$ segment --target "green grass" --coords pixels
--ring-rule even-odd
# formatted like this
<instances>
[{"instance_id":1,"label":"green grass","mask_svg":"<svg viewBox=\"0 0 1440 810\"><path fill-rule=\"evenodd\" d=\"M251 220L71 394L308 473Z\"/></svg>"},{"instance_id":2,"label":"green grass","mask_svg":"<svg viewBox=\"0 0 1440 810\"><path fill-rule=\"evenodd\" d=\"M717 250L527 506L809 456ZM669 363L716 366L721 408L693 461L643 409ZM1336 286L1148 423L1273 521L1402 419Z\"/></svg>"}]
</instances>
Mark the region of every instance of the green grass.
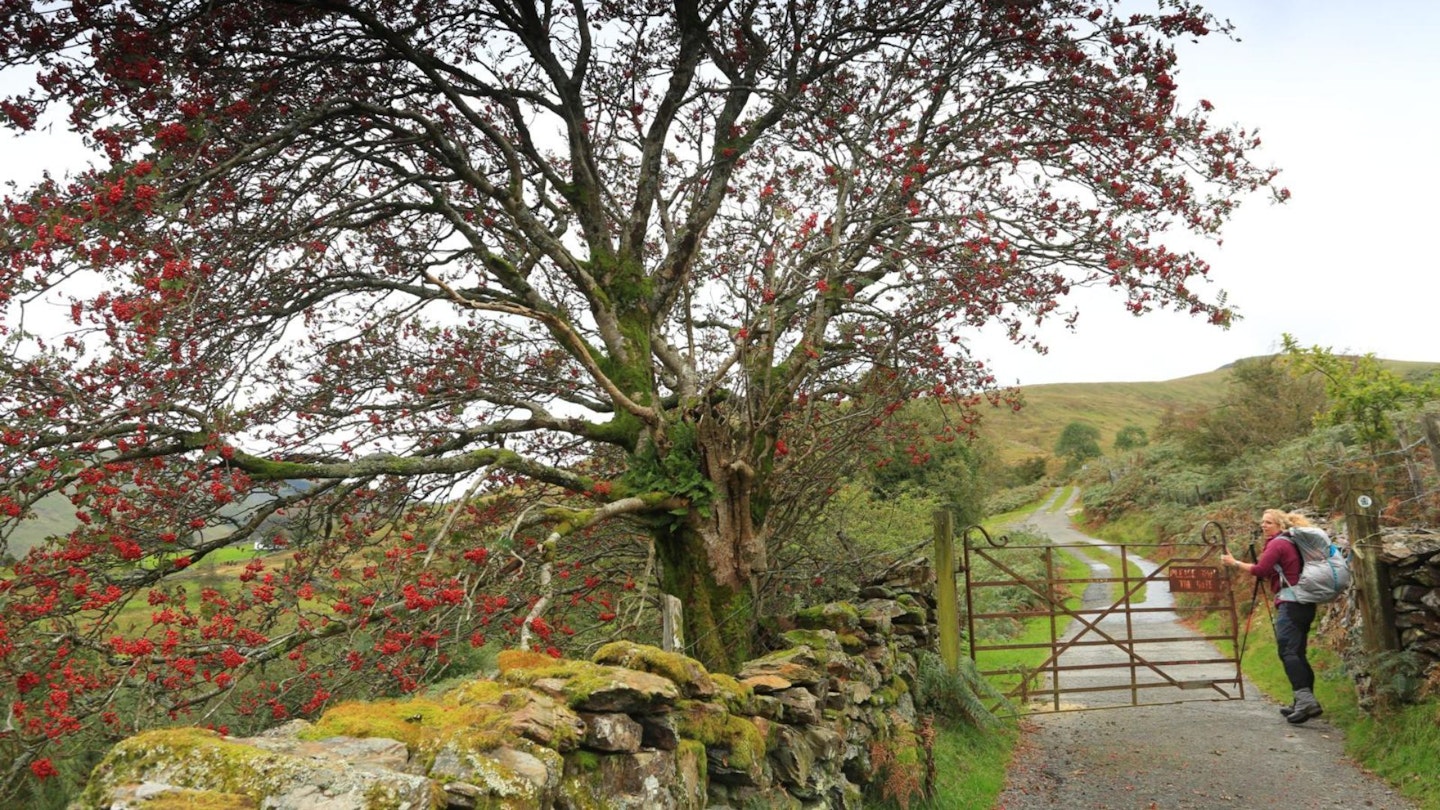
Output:
<instances>
[{"instance_id":1,"label":"green grass","mask_svg":"<svg viewBox=\"0 0 1440 810\"><path fill-rule=\"evenodd\" d=\"M1024 507L988 517L983 520L981 524L993 537L1003 529L1011 524L1020 523L1025 518L1039 510L1041 502L1036 502Z\"/></svg>"},{"instance_id":2,"label":"green grass","mask_svg":"<svg viewBox=\"0 0 1440 810\"><path fill-rule=\"evenodd\" d=\"M986 413L980 429L981 435L995 444L1003 460L1012 462L1036 456L1051 456L1057 441L1066 424L1079 421L1099 429L1102 449L1109 450L1117 432L1128 424L1138 425L1152 435L1166 411L1214 403L1225 393L1229 369L1219 370L1165 382L1049 384L1022 387L1024 406L1017 412L1008 410Z\"/></svg>"},{"instance_id":3,"label":"green grass","mask_svg":"<svg viewBox=\"0 0 1440 810\"><path fill-rule=\"evenodd\" d=\"M1091 562L1107 565L1110 569L1109 578L1119 578L1120 555L1104 546L1078 545L1065 547ZM1112 604L1121 597L1125 583L1121 581L1107 583L1108 594L1107 598ZM1145 574L1138 564L1127 558L1126 567L1131 580L1144 580ZM1130 602L1135 603L1142 602L1146 597L1149 585L1138 587L1130 597ZM1079 576L1087 579L1095 577L1094 573L1087 566ZM1071 578L1071 574L1067 572L1066 577Z\"/></svg>"},{"instance_id":4,"label":"green grass","mask_svg":"<svg viewBox=\"0 0 1440 810\"><path fill-rule=\"evenodd\" d=\"M1007 670L1014 674L994 675L988 679L1001 691L1008 692L1020 684L1022 672L1032 671L1050 655L1049 646L1030 649L987 650L977 653L977 667L984 671ZM999 642L1009 645L1050 645L1054 639L1053 634L1063 633L1070 620L1058 615L1052 632L1049 608L1043 608L1044 612L1034 618L1023 620L1021 633ZM1057 557L1061 564L1060 571L1065 579L1081 579L1091 575L1088 566L1081 560L1062 554ZM1081 606L1081 593L1070 595L1064 602L1067 609L1075 610ZM986 642L997 643L993 638Z\"/></svg>"},{"instance_id":5,"label":"green grass","mask_svg":"<svg viewBox=\"0 0 1440 810\"><path fill-rule=\"evenodd\" d=\"M1096 527L1087 527L1086 531L1094 536L1112 543L1135 546L1152 544L1156 542L1156 533L1153 523L1142 513L1134 512L1126 514L1119 519Z\"/></svg>"},{"instance_id":6,"label":"green grass","mask_svg":"<svg viewBox=\"0 0 1440 810\"><path fill-rule=\"evenodd\" d=\"M211 551L194 565L199 566L223 565L236 562L246 562L257 557L262 557L275 552L258 551L248 546L230 546ZM167 565L174 559L187 556L193 557L193 553L182 548L155 556L145 558L140 564L147 568L154 568L161 565Z\"/></svg>"},{"instance_id":7,"label":"green grass","mask_svg":"<svg viewBox=\"0 0 1440 810\"><path fill-rule=\"evenodd\" d=\"M939 726L932 751L936 776L933 796L909 805L919 810L954 810L958 808L987 808L992 806L1004 787L1006 775L1019 734L1017 725L1011 720L994 729L982 729L962 724ZM886 808L896 806L891 803L879 805Z\"/></svg>"},{"instance_id":8,"label":"green grass","mask_svg":"<svg viewBox=\"0 0 1440 810\"><path fill-rule=\"evenodd\" d=\"M1375 773L1397 787L1400 793L1416 803L1421 810L1440 810L1440 770L1436 764L1440 759L1440 706L1431 701L1406 707L1380 716L1359 716L1346 728L1347 752Z\"/></svg>"}]
</instances>

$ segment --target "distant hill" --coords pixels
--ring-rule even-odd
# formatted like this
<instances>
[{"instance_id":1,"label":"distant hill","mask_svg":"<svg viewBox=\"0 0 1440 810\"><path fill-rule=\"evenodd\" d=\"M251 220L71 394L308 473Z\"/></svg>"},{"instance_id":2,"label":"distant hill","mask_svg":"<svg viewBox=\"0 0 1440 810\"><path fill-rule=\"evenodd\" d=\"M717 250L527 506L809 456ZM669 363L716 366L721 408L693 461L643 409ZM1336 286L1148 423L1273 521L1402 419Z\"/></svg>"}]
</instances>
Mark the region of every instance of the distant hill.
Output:
<instances>
[{"instance_id":1,"label":"distant hill","mask_svg":"<svg viewBox=\"0 0 1440 810\"><path fill-rule=\"evenodd\" d=\"M985 412L980 433L993 443L1004 462L1013 463L1037 456L1050 456L1062 430L1072 421L1086 422L1099 430L1102 450L1110 452L1117 431L1129 424L1138 425L1152 436L1164 413L1169 409L1179 410L1216 403L1227 394L1230 373L1234 362L1213 371L1162 382L1064 383L1020 387L1026 405L1018 412L1001 409ZM1381 361L1394 372L1406 376L1422 376L1440 371L1440 363Z\"/></svg>"},{"instance_id":2,"label":"distant hill","mask_svg":"<svg viewBox=\"0 0 1440 810\"><path fill-rule=\"evenodd\" d=\"M18 559L49 536L67 534L78 524L75 507L66 498L52 495L42 499L37 503L32 516L24 521L9 537L7 546L1 550Z\"/></svg>"},{"instance_id":3,"label":"distant hill","mask_svg":"<svg viewBox=\"0 0 1440 810\"><path fill-rule=\"evenodd\" d=\"M1050 456L1063 428L1071 422L1080 421L1099 429L1102 449L1109 450L1117 432L1128 424L1138 425L1152 436L1166 410L1189 408L1215 403L1226 394L1229 366L1209 372L1163 382L1064 383L1020 387L1025 406L1017 412L1001 409L984 412L980 433L992 443L1004 462L1012 463L1037 456Z\"/></svg>"}]
</instances>

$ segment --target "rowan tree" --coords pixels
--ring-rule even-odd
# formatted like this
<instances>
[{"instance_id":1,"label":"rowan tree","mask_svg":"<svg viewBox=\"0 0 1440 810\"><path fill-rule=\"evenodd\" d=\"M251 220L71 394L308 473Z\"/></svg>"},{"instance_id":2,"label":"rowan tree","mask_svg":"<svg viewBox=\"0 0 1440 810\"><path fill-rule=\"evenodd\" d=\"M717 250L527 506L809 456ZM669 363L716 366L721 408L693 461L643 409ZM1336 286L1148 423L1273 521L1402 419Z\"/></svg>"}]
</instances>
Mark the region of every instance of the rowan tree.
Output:
<instances>
[{"instance_id":1,"label":"rowan tree","mask_svg":"<svg viewBox=\"0 0 1440 810\"><path fill-rule=\"evenodd\" d=\"M530 644L545 630L555 555L607 520L628 519L653 540L664 589L683 598L691 653L722 670L749 655L755 582L768 568L773 516L838 468L825 462L921 392L975 406L994 381L964 340L983 324L1001 324L1018 343L1044 318L1074 319L1063 298L1078 285L1113 286L1131 313L1169 306L1224 324L1231 310L1197 288L1207 264L1163 242L1168 232L1214 235L1244 196L1272 186L1274 170L1254 164L1255 133L1209 123L1209 101L1180 102L1174 42L1229 31L1188 2L1121 17L1107 3L979 0L491 3L222 0L77 0L64 4L0 0L0 65L34 81L0 106L13 130L66 125L94 150L90 166L9 192L2 213L5 364L2 512L12 528L43 496L69 497L80 523L23 558L0 586L0 672L12 693L11 774L38 767L45 742L98 718L122 685L169 712L213 704L264 661L290 660L298 670L278 694L247 697L278 717L324 705L337 668L413 687L439 654L499 615ZM181 595L175 578L219 549L292 526L305 541L281 566L252 565L241 589ZM136 599L155 605L151 625L126 629L112 619ZM519 607L492 595L521 570L535 585Z\"/></svg>"},{"instance_id":2,"label":"rowan tree","mask_svg":"<svg viewBox=\"0 0 1440 810\"><path fill-rule=\"evenodd\" d=\"M1388 368L1372 353L1357 356L1337 354L1329 347L1302 347L1292 335L1282 334L1283 355L1290 365L1285 391L1323 388L1323 396L1317 392L1314 404L1306 414L1320 424L1337 425L1350 424L1361 441L1365 442L1372 455L1379 455L1383 446L1397 440L1393 415L1406 408L1422 406L1440 396L1440 375L1431 374L1425 378L1410 379Z\"/></svg>"}]
</instances>

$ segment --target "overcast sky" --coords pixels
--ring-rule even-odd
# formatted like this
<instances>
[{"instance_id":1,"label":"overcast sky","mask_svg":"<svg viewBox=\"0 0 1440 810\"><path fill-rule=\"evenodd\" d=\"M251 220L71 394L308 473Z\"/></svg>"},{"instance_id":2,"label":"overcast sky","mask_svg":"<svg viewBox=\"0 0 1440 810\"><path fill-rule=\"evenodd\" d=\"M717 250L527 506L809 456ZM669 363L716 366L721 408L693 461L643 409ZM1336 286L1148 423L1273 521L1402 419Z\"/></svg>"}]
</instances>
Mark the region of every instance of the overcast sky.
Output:
<instances>
[{"instance_id":1,"label":"overcast sky","mask_svg":"<svg viewBox=\"0 0 1440 810\"><path fill-rule=\"evenodd\" d=\"M1431 237L1440 217L1440 154L1440 4L1429 0L1201 0L1216 17L1234 22L1239 43L1211 37L1181 51L1179 91L1186 106L1203 97L1217 105L1213 121L1258 127L1265 145L1257 162L1282 168L1280 183L1294 193L1290 202L1278 206L1258 197L1248 201L1223 235L1224 245L1201 250L1213 266L1210 290L1225 289L1244 319L1227 331L1179 314L1155 313L1136 318L1122 311L1118 296L1099 294L1082 299L1077 333L1048 332L1051 350L1045 357L1010 347L1000 338L982 338L971 345L1005 384L1167 380L1212 370L1240 358L1278 351L1281 333L1293 334L1301 343L1390 359L1440 362L1434 323L1440 320L1440 273Z\"/></svg>"},{"instance_id":2,"label":"overcast sky","mask_svg":"<svg viewBox=\"0 0 1440 810\"><path fill-rule=\"evenodd\" d=\"M1223 288L1243 317L1231 330L1221 330L1189 316L1158 312L1136 318L1123 311L1121 299L1107 290L1081 291L1069 300L1082 313L1074 334L1057 327L1044 333L1051 352L1043 356L1008 345L1000 332L979 335L970 345L977 357L987 360L1002 384L1166 380L1209 371L1241 358L1278 351L1281 333L1291 333L1303 344L1400 360L1440 361L1433 333L1440 281L1430 240L1440 211L1435 201L1440 177L1440 1L1415 0L1214 0L1203 4L1219 18L1233 21L1239 42L1212 36L1182 50L1178 82L1183 105L1204 98L1215 104L1214 122L1258 127L1265 143L1257 162L1282 168L1280 184L1292 190L1292 201L1277 206L1260 196L1250 199L1223 234L1224 246L1200 245L1213 267L1210 295ZM62 143L73 140L57 130L49 139L7 139L1 175L31 180ZM1152 7L1147 0L1121 3L1121 9Z\"/></svg>"}]
</instances>

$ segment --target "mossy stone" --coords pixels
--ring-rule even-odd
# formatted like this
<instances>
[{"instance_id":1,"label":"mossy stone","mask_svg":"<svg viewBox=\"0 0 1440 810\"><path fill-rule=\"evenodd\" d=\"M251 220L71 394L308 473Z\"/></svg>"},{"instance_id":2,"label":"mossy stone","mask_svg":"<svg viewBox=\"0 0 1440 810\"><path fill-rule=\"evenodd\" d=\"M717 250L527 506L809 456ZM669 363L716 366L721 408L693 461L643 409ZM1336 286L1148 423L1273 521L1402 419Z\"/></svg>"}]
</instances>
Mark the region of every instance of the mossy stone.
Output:
<instances>
[{"instance_id":1,"label":"mossy stone","mask_svg":"<svg viewBox=\"0 0 1440 810\"><path fill-rule=\"evenodd\" d=\"M859 628L860 614L856 606L847 602L833 602L797 611L795 616L797 624L803 629L827 629L836 631L855 630Z\"/></svg>"}]
</instances>

